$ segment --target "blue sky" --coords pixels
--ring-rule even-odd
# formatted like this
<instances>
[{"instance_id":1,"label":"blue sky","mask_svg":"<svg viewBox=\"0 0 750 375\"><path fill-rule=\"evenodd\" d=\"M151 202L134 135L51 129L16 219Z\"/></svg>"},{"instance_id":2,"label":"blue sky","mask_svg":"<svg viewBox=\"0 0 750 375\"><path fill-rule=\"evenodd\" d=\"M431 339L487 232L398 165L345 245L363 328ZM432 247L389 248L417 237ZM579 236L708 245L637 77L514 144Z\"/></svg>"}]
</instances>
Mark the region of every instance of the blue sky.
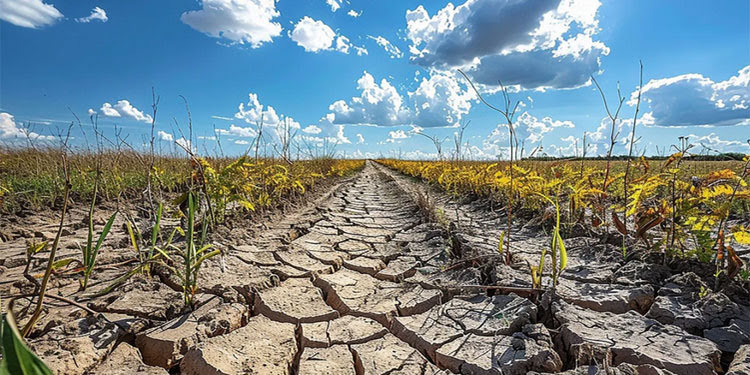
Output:
<instances>
[{"instance_id":1,"label":"blue sky","mask_svg":"<svg viewBox=\"0 0 750 375\"><path fill-rule=\"evenodd\" d=\"M484 107L456 70L464 69L490 103L501 104L498 79L508 87L512 100L521 102L514 122L526 157L534 152L556 156L581 154L583 133L587 133L589 155L605 153L611 126L599 96L589 77L593 75L616 107L618 80L625 102L616 126L620 134L614 153L625 154L634 110L631 94L638 89L638 59L644 63L644 87L637 131L636 153L652 155L676 142L678 136L690 136L697 153L710 150L749 152L750 124L750 3L743 1L702 2L634 1L588 0L471 0L464 2L425 1L291 0L118 1L0 0L0 144L23 144L27 133L38 142L55 142L51 137L74 118L71 111L87 122L90 115L98 116L99 125L111 139L116 125L132 146L140 147L150 130L152 86L160 97L156 121L162 151L175 150L174 142L187 135L187 116L181 94L189 101L195 133L192 144L201 152L215 153L217 133L227 154L240 154L255 140L258 119L264 118L266 143L276 143L283 124L289 125L303 156L312 148L334 147L339 156L429 158L437 156L431 142L417 132L445 139L444 154L451 154L458 125L469 122L464 134L464 157L490 159L508 156L508 131L498 114ZM85 144L83 133L76 127L73 143Z\"/></svg>"}]
</instances>

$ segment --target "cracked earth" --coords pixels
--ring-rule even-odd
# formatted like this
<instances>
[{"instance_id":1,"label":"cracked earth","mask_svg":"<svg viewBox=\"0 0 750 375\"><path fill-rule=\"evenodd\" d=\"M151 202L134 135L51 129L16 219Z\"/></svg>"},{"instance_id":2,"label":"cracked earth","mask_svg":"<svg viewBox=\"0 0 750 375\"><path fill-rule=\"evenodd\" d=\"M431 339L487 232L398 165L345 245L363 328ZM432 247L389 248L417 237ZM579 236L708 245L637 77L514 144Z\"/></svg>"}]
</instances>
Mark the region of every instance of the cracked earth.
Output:
<instances>
[{"instance_id":1,"label":"cracked earth","mask_svg":"<svg viewBox=\"0 0 750 375\"><path fill-rule=\"evenodd\" d=\"M237 227L224 234L225 254L205 262L199 277L199 308L185 315L177 281L161 271L158 280L134 277L113 293L80 301L99 314L92 316L76 307L52 301L29 340L33 350L59 374L527 374L548 373L583 374L750 374L750 302L744 289L698 296L705 280L693 272L678 271L640 256L624 259L619 248L586 236L565 239L571 259L555 294L532 291L525 261L535 261L550 239L533 223L516 223L512 240L513 263L508 267L496 257L499 232L505 228L505 218L485 202L456 203L448 197L370 161L360 173L340 182L308 204L248 235ZM30 286L23 278L25 238L50 236L51 224L22 223L38 229L26 234L10 225L11 240L1 245L0 296L28 293ZM120 263L132 258L124 231L117 230L110 248L103 250L91 290L100 290L126 270ZM428 194L450 225L426 223L417 204L419 194ZM79 297L74 279L58 278L51 293L72 298ZM72 242L87 229L68 227L60 257L78 254Z\"/></svg>"}]
</instances>

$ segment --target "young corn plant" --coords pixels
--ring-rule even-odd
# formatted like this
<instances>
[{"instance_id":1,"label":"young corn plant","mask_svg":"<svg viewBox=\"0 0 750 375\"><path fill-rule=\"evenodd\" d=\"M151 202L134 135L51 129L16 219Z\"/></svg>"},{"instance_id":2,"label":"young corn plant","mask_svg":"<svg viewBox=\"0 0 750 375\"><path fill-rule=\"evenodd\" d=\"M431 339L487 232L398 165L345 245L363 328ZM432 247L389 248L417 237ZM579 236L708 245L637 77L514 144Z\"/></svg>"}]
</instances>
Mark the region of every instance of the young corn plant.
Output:
<instances>
[{"instance_id":1,"label":"young corn plant","mask_svg":"<svg viewBox=\"0 0 750 375\"><path fill-rule=\"evenodd\" d=\"M155 223L151 230L150 243L146 244L143 239L141 232L132 220L126 220L126 227L133 247L138 257L139 265L136 269L136 273L139 272L150 277L151 273L151 267L152 261L161 256L157 250L159 237L161 232L161 221L163 214L163 203L160 202L155 213ZM162 248L170 245L176 231L176 228L169 237L166 243ZM142 244L145 244L147 249L144 252Z\"/></svg>"},{"instance_id":2,"label":"young corn plant","mask_svg":"<svg viewBox=\"0 0 750 375\"><path fill-rule=\"evenodd\" d=\"M176 255L182 258L184 268L182 271L177 268L165 263L164 264L171 272L177 276L182 285L185 306L190 309L194 308L194 296L198 289L197 284L198 277L201 264L206 260L220 253L219 249L210 250L214 247L210 244L202 245L199 249L196 243L195 223L196 205L195 197L193 192L188 192L188 203L187 226L185 232L185 236L186 242L183 249L180 249L175 246L170 244L170 248L176 251ZM173 264L172 259L167 252L158 248L154 248ZM205 219L203 228L200 234L201 244L205 238L205 234L207 229Z\"/></svg>"},{"instance_id":3,"label":"young corn plant","mask_svg":"<svg viewBox=\"0 0 750 375\"><path fill-rule=\"evenodd\" d=\"M150 277L152 273L151 265L161 262L164 250L170 248L175 235L180 229L175 227L162 245L158 245L159 237L161 230L161 220L163 213L163 204L159 203L157 210L154 216L155 220L155 224L151 231L150 244L146 244L140 231L131 218L127 219L125 224L133 247L138 258L138 264L128 272L115 279L110 285L86 297L95 297L107 294L136 274L141 274ZM147 248L147 250L142 249Z\"/></svg>"},{"instance_id":4,"label":"young corn plant","mask_svg":"<svg viewBox=\"0 0 750 375\"><path fill-rule=\"evenodd\" d=\"M83 279L79 281L81 290L85 291L88 285L89 280L95 266L97 257L104 240L108 234L118 213L116 212L111 215L105 224L95 244L93 241L94 233L94 215L98 182L95 185L93 198L89 209L87 242L84 247L81 247L83 268Z\"/></svg>"},{"instance_id":5,"label":"young corn plant","mask_svg":"<svg viewBox=\"0 0 750 375\"><path fill-rule=\"evenodd\" d=\"M550 197L540 193L535 193L553 205L556 211L556 223L552 235L550 250L551 254L552 269L551 274L553 287L556 287L558 283L558 278L567 265L567 254L564 242L561 236L561 227L560 208L557 195L554 200ZM530 266L532 278L532 284L533 288L537 288L541 287L544 264L547 253L546 247L542 252L538 266ZM559 266L557 261L559 253Z\"/></svg>"}]
</instances>

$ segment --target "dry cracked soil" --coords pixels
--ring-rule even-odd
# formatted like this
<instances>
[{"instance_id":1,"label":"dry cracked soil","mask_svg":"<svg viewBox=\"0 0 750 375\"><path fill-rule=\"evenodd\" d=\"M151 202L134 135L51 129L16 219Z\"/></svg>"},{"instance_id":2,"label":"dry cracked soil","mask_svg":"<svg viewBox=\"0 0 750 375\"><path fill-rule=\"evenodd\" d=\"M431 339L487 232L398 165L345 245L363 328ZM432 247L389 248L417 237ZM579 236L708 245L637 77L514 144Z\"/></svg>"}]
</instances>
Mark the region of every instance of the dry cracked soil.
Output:
<instances>
[{"instance_id":1,"label":"dry cracked soil","mask_svg":"<svg viewBox=\"0 0 750 375\"><path fill-rule=\"evenodd\" d=\"M532 292L526 262L536 261L541 247L548 246L549 237L534 223L515 223L512 240L513 263L506 265L497 257L497 240L506 219L481 200L463 203L370 161L357 175L340 181L300 207L264 224L249 234L241 228L228 229L218 241L226 251L203 265L198 282L198 309L185 313L177 281L158 268L156 280L135 276L112 293L84 299L74 277L55 277L50 293L79 300L98 315L51 299L29 340L30 346L58 374L454 374L750 374L750 303L742 287L705 295L706 279L698 273L653 262L648 256L623 258L619 248L590 237L566 238L570 261L555 293ZM24 276L26 239L54 237L55 226L41 214L3 222L5 242L0 244L0 295L4 298L34 290ZM120 219L102 254L90 291L100 290L127 270L133 255ZM60 258L79 255L75 242L85 237L84 210L73 211L63 234ZM419 194L428 194L443 216L440 224L425 222L416 203ZM36 258L31 274L42 272L45 253Z\"/></svg>"}]
</instances>

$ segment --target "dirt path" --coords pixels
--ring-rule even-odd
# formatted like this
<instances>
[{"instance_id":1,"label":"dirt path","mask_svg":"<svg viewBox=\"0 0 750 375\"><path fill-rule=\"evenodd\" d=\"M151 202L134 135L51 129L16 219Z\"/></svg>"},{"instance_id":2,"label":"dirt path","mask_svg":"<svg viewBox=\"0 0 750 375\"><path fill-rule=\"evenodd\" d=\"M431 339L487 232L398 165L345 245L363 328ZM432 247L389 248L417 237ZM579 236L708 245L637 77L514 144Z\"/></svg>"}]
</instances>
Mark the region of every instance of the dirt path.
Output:
<instances>
[{"instance_id":1,"label":"dirt path","mask_svg":"<svg viewBox=\"0 0 750 375\"><path fill-rule=\"evenodd\" d=\"M736 360L749 352L740 350L750 309L720 293L700 300L695 296L701 280L688 273L676 274L639 260L623 261L619 251L588 238L570 239L570 270L564 274L557 296L539 296L522 293L529 285L525 261L536 260L541 246L547 246L548 238L532 225L519 226L513 243L514 263L509 267L496 260L497 239L504 218L490 213L481 204L457 205L444 195L433 193L433 199L452 229L422 220L415 196L423 186L369 161L362 171L307 208L274 223L252 239L238 241L227 238L228 255L208 261L201 270L198 310L181 316L177 281L162 273L163 281L133 278L117 292L86 302L110 322L85 315L78 309L62 306L46 315L31 345L58 373L141 374L192 374L508 374L551 373L587 374L608 368L613 374L711 374L722 371L721 354L731 353ZM5 263L0 270L0 287L13 276L19 277L19 265ZM498 284L519 288L517 294L488 292L476 286ZM59 283L58 294L75 295L73 283ZM103 280L112 279L122 272L118 269L99 277Z\"/></svg>"}]
</instances>

